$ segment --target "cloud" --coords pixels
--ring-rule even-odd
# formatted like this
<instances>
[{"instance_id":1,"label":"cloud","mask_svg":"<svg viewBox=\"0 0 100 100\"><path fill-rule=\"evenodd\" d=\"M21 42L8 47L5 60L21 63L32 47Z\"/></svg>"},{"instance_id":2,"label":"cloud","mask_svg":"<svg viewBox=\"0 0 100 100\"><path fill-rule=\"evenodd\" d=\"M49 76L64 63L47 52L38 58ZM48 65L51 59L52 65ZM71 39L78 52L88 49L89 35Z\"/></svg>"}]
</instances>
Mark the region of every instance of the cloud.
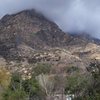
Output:
<instances>
[{"instance_id":1,"label":"cloud","mask_svg":"<svg viewBox=\"0 0 100 100\"><path fill-rule=\"evenodd\" d=\"M31 9L33 8L41 12L47 17L57 23L62 30L66 32L74 33L78 33L85 32L90 34L95 37L100 38L100 0L0 0L0 15L1 17L5 15L6 14L10 14L18 12L25 9Z\"/></svg>"}]
</instances>

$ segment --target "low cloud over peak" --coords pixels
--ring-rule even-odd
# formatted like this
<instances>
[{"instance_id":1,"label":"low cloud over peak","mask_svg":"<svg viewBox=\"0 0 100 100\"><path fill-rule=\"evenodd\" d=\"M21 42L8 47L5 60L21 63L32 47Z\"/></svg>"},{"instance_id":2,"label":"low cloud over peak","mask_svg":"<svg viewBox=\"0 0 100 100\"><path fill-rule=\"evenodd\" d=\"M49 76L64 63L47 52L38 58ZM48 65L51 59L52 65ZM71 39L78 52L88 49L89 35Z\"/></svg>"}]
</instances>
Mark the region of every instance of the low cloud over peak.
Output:
<instances>
[{"instance_id":1,"label":"low cloud over peak","mask_svg":"<svg viewBox=\"0 0 100 100\"><path fill-rule=\"evenodd\" d=\"M100 0L0 0L0 15L1 17L5 15L6 14L10 14L18 12L22 10L28 9L32 9L32 8L36 9L36 10L41 12L47 17L57 23L61 29L62 29L66 32L77 33L85 32L90 34L95 37L100 38Z\"/></svg>"}]
</instances>

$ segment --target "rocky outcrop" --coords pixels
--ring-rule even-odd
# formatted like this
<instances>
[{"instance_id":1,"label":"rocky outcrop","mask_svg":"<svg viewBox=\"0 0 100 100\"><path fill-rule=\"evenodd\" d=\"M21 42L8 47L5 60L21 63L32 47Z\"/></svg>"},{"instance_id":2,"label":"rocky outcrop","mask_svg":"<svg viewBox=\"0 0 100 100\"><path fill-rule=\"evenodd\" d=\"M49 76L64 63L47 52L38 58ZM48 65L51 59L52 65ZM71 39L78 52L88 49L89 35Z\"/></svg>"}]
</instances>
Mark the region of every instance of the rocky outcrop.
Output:
<instances>
[{"instance_id":1,"label":"rocky outcrop","mask_svg":"<svg viewBox=\"0 0 100 100\"><path fill-rule=\"evenodd\" d=\"M29 64L34 64L40 62L46 62L52 64L54 70L57 70L58 73L63 72L64 68L70 66L77 66L81 68L83 70L85 70L85 67L87 67L91 61L91 59L95 59L100 60L100 46L99 44L100 40L94 39L91 37L85 34L86 35L82 34L78 35L77 34L73 35L67 34L69 33L64 33L56 24L51 21L50 21L43 16L43 15L38 13L34 10L27 10L11 15L7 15L3 17L0 21L0 55L5 61L3 60L3 62L7 62L8 65L9 63L9 69L11 69L14 71L18 70L22 70L24 68L21 66L24 66L22 62L26 61L28 64L27 66L31 65ZM16 67L20 62L21 64L20 68ZM25 66L24 69L26 69L28 70ZM0 59L1 62L2 60L3 59Z\"/></svg>"}]
</instances>

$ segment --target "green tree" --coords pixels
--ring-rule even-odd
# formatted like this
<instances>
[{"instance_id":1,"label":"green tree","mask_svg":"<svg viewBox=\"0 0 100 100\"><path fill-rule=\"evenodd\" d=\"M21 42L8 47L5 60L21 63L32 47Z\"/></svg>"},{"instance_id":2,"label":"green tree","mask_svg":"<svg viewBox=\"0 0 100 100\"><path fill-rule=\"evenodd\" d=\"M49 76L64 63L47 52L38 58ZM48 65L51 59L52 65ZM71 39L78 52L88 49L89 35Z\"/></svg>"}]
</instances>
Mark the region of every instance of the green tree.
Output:
<instances>
[{"instance_id":1,"label":"green tree","mask_svg":"<svg viewBox=\"0 0 100 100\"><path fill-rule=\"evenodd\" d=\"M25 100L27 97L27 95L24 90L22 85L22 81L21 77L19 73L14 73L16 74L12 74L12 76L11 81L9 87L2 95L3 96L3 100Z\"/></svg>"},{"instance_id":2,"label":"green tree","mask_svg":"<svg viewBox=\"0 0 100 100\"><path fill-rule=\"evenodd\" d=\"M8 89L4 92L2 96L3 96L3 99L1 100L26 100L27 96L27 95L24 90L16 89L16 91L13 91L13 90L9 88L10 89Z\"/></svg>"},{"instance_id":3,"label":"green tree","mask_svg":"<svg viewBox=\"0 0 100 100\"><path fill-rule=\"evenodd\" d=\"M92 83L91 87L88 88L88 95L84 96L87 98L89 98L89 100L100 100L100 62L99 62L96 60L95 60L91 62L89 67L87 67L87 71L91 74L92 78Z\"/></svg>"},{"instance_id":4,"label":"green tree","mask_svg":"<svg viewBox=\"0 0 100 100\"><path fill-rule=\"evenodd\" d=\"M32 99L30 98L38 98L40 100L46 100L44 99L45 95L44 91L43 91L41 86L40 86L38 82L35 78L31 78L33 79L23 81L22 85L23 84L24 91L27 93L28 97L28 98Z\"/></svg>"},{"instance_id":5,"label":"green tree","mask_svg":"<svg viewBox=\"0 0 100 100\"><path fill-rule=\"evenodd\" d=\"M81 74L77 73L78 74L71 75L67 77L66 83L65 94L73 94L77 97L81 97L82 98L86 92L87 90L87 88L91 86L91 77L89 75L85 74Z\"/></svg>"},{"instance_id":6,"label":"green tree","mask_svg":"<svg viewBox=\"0 0 100 100\"><path fill-rule=\"evenodd\" d=\"M37 98L33 100L38 100L38 99L41 100L46 100L44 99L45 95L43 91L42 90L42 89L36 79L33 77L31 79L23 80L22 79L20 74L18 73L14 73L12 76L11 82L8 89L3 93L3 100L32 100L30 99Z\"/></svg>"}]
</instances>

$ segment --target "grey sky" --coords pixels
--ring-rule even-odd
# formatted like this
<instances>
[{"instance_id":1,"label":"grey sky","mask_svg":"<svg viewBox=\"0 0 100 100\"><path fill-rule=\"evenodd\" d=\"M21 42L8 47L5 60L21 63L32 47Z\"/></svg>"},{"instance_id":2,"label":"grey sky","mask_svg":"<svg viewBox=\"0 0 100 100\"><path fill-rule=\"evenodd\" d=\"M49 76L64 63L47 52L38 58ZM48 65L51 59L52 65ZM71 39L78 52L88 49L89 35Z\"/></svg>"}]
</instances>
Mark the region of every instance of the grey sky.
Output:
<instances>
[{"instance_id":1,"label":"grey sky","mask_svg":"<svg viewBox=\"0 0 100 100\"><path fill-rule=\"evenodd\" d=\"M10 14L18 12L25 9L29 9L34 8L39 11L40 11L46 16L50 19L57 23L61 29L62 29L67 32L82 32L86 32L92 35L93 36L100 38L100 0L0 0L0 17L4 16L6 14Z\"/></svg>"}]
</instances>

